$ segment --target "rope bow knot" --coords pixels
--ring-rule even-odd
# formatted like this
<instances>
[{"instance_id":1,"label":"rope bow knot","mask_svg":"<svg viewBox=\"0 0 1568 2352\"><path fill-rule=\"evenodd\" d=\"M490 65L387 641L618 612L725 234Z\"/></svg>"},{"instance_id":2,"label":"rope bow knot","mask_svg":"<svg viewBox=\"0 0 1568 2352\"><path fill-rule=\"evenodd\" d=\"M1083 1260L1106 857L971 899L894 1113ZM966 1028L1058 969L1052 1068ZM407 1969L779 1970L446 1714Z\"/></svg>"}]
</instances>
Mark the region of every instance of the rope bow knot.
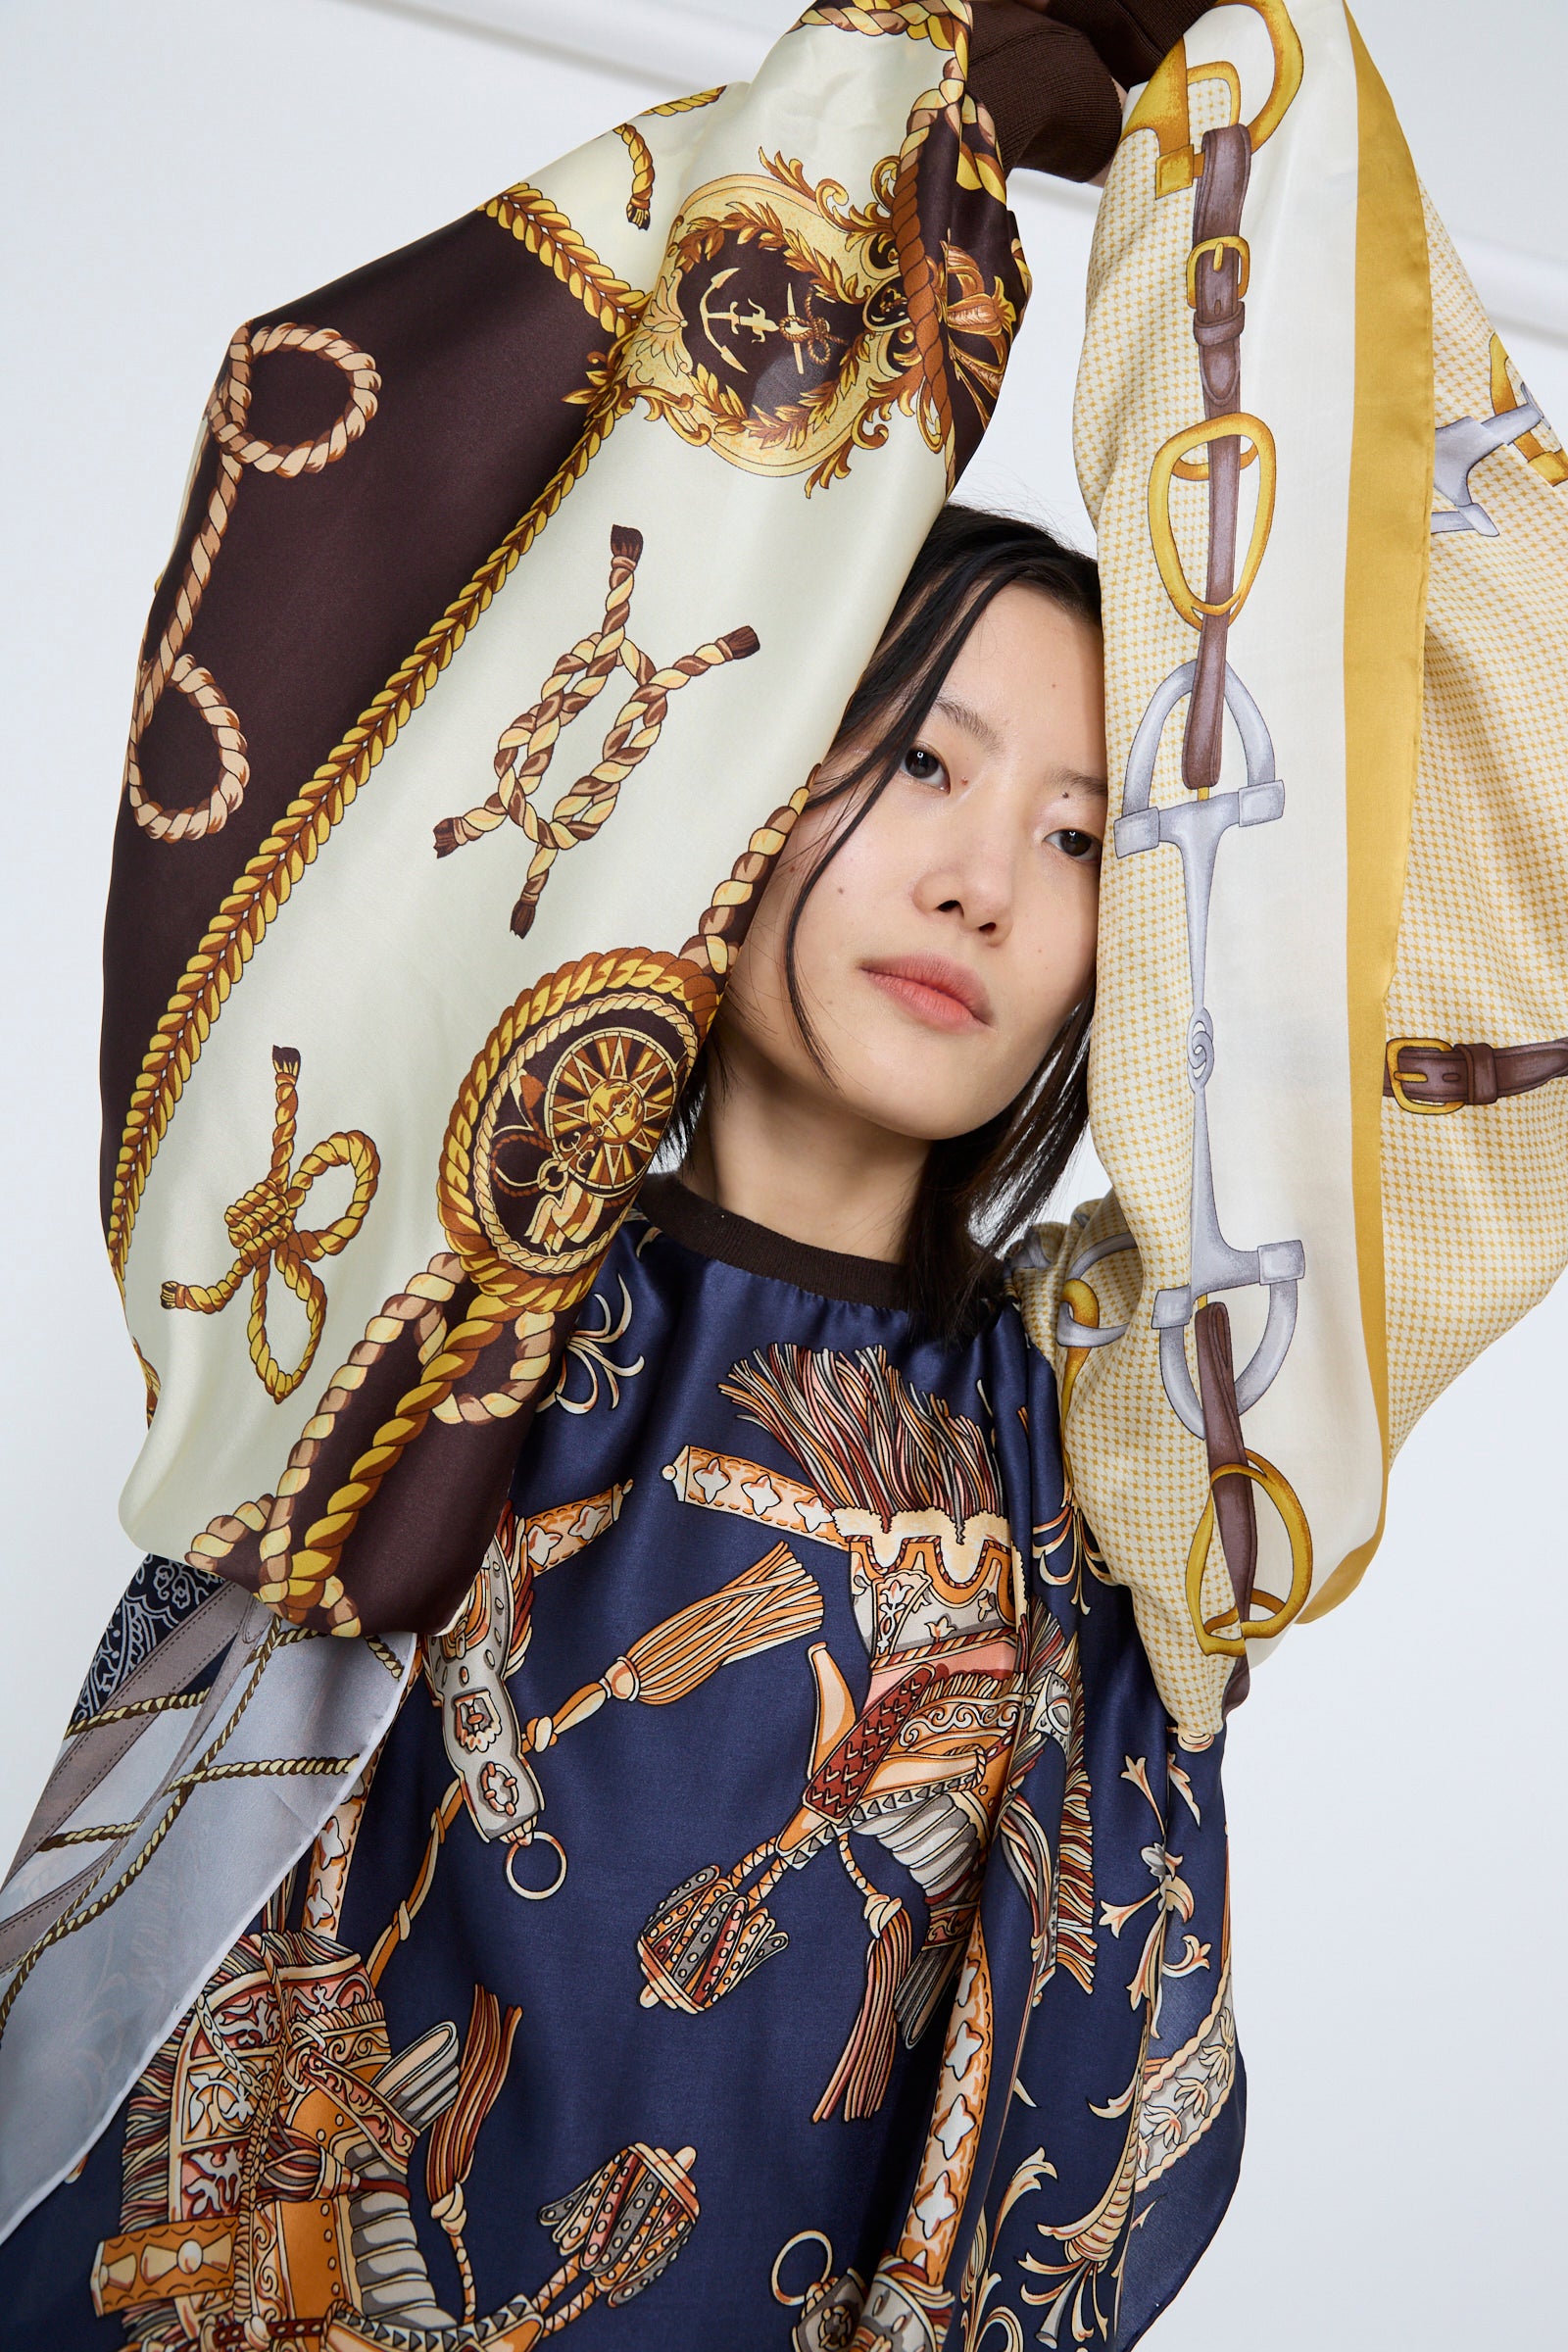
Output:
<instances>
[{"instance_id":1,"label":"rope bow knot","mask_svg":"<svg viewBox=\"0 0 1568 2352\"><path fill-rule=\"evenodd\" d=\"M316 1354L325 1321L326 1294L313 1264L341 1251L360 1230L379 1181L379 1153L370 1139L359 1131L336 1132L311 1148L294 1167L300 1054L293 1049L273 1048L276 1106L270 1162L267 1172L224 1211L224 1223L237 1254L218 1283L206 1287L168 1281L161 1288L162 1306L213 1315L227 1306L249 1275L253 1291L247 1337L256 1371L275 1402L283 1402L303 1381ZM268 1288L273 1269L304 1305L308 1323L307 1345L297 1367L286 1373L272 1352L267 1334ZM318 1178L336 1167L348 1167L354 1180L351 1200L344 1213L319 1229L300 1229L297 1219Z\"/></svg>"}]
</instances>

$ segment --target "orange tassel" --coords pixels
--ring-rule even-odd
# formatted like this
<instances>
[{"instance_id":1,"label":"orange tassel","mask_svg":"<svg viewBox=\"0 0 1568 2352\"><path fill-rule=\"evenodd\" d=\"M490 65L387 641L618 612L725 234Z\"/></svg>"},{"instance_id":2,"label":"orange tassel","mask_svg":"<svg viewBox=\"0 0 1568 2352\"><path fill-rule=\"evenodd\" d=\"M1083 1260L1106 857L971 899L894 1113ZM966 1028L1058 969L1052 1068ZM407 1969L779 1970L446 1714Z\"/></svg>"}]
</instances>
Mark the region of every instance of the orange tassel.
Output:
<instances>
[{"instance_id":1,"label":"orange tassel","mask_svg":"<svg viewBox=\"0 0 1568 2352\"><path fill-rule=\"evenodd\" d=\"M503 2014L496 1995L476 1984L456 2096L434 2125L427 2153L426 2181L432 2215L442 2226L452 2242L463 2284L465 2322L472 2322L476 2311L476 2288L463 2237L466 2217L463 2186L473 2162L479 2132L503 2085L521 2010L512 2007Z\"/></svg>"},{"instance_id":2,"label":"orange tassel","mask_svg":"<svg viewBox=\"0 0 1568 2352\"><path fill-rule=\"evenodd\" d=\"M662 1705L681 1699L720 1667L820 1628L822 1605L820 1591L782 1543L717 1592L694 1603L643 1636L625 1654L641 1703Z\"/></svg>"},{"instance_id":3,"label":"orange tassel","mask_svg":"<svg viewBox=\"0 0 1568 2352\"><path fill-rule=\"evenodd\" d=\"M873 2114L883 2101L891 2075L897 2036L896 1992L912 1957L912 1932L906 1910L891 1897L877 1897L878 1906L887 1906L867 1950L865 1991L857 2021L833 2075L812 2116L817 2123L830 2117L842 2096L844 2121L855 2121Z\"/></svg>"},{"instance_id":4,"label":"orange tassel","mask_svg":"<svg viewBox=\"0 0 1568 2352\"><path fill-rule=\"evenodd\" d=\"M647 1632L596 1682L577 1690L550 1717L538 1719L527 1728L530 1746L543 1747L604 1705L606 1697L662 1706L681 1700L721 1667L820 1629L823 1605L820 1590L782 1543L719 1590L691 1604Z\"/></svg>"}]
</instances>

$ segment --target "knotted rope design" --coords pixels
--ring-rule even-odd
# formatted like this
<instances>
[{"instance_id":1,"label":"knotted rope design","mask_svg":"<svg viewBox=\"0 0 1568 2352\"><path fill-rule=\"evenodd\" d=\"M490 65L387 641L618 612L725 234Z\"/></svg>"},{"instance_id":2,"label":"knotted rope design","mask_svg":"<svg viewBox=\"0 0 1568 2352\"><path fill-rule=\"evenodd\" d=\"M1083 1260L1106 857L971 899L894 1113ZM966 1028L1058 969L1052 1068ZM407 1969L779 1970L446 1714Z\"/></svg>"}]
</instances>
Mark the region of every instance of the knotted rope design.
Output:
<instances>
[{"instance_id":1,"label":"knotted rope design","mask_svg":"<svg viewBox=\"0 0 1568 2352\"><path fill-rule=\"evenodd\" d=\"M275 1402L284 1401L304 1380L319 1344L327 1310L324 1287L312 1266L322 1257L338 1254L359 1232L379 1180L379 1154L369 1138L356 1131L335 1133L310 1149L294 1169L300 1055L291 1049L273 1048L276 1112L269 1171L223 1213L236 1255L218 1283L206 1287L166 1281L161 1290L162 1306L214 1315L227 1306L249 1275L253 1291L247 1337L256 1371ZM306 1308L308 1341L296 1369L286 1373L273 1355L267 1335L268 1283L273 1268ZM318 1177L340 1165L351 1170L354 1190L345 1213L318 1230L301 1230L296 1220Z\"/></svg>"},{"instance_id":2,"label":"knotted rope design","mask_svg":"<svg viewBox=\"0 0 1568 2352\"><path fill-rule=\"evenodd\" d=\"M139 667L123 783L136 822L158 842L196 840L220 830L244 797L250 773L243 731L210 673L184 652L235 504L245 467L293 479L334 464L363 433L376 412L380 378L371 358L332 331L284 321L254 333L245 325L232 338L224 370L208 401L205 420L219 453L219 470L158 645ZM289 444L270 442L250 431L253 362L280 349L322 357L348 378L348 404L327 429L311 441ZM212 731L220 764L219 778L205 802L168 809L143 785L138 757L140 743L166 688L185 694Z\"/></svg>"},{"instance_id":3,"label":"knotted rope design","mask_svg":"<svg viewBox=\"0 0 1568 2352\"><path fill-rule=\"evenodd\" d=\"M107 1238L113 1271L122 1283L133 1226L151 1164L213 1023L275 915L370 774L534 540L586 471L618 417L612 403L592 412L582 439L543 491L329 755L251 858L206 931L157 1027L133 1091L116 1169Z\"/></svg>"},{"instance_id":4,"label":"knotted rope design","mask_svg":"<svg viewBox=\"0 0 1568 2352\"><path fill-rule=\"evenodd\" d=\"M517 936L526 936L554 862L563 852L593 836L613 810L621 785L659 741L672 693L710 670L758 651L756 631L743 626L660 669L631 640L626 629L644 539L638 530L616 525L611 532L612 561L603 625L558 660L539 700L501 734L495 759L498 787L483 804L435 826L435 847L442 858L510 820L524 832L534 848L528 873L511 920ZM606 736L598 763L564 793L550 817L541 813L534 796L552 762L560 736L593 702L618 666L630 672L636 687Z\"/></svg>"}]
</instances>

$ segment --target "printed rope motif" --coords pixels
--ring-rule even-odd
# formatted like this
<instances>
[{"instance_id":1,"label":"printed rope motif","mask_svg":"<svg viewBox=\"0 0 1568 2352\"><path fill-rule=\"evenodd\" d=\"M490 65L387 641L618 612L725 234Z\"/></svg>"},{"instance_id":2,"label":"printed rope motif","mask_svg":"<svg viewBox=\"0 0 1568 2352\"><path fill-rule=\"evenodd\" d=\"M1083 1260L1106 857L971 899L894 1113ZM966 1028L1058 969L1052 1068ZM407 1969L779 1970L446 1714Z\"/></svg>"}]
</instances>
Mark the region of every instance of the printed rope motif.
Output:
<instances>
[{"instance_id":1,"label":"printed rope motif","mask_svg":"<svg viewBox=\"0 0 1568 2352\"><path fill-rule=\"evenodd\" d=\"M613 273L573 227L567 216L528 183L521 181L481 208L550 269L558 279L606 330L618 337L633 325L649 298Z\"/></svg>"},{"instance_id":2,"label":"printed rope motif","mask_svg":"<svg viewBox=\"0 0 1568 2352\"><path fill-rule=\"evenodd\" d=\"M320 766L244 869L202 940L156 1030L134 1090L117 1163L106 1233L111 1264L122 1286L135 1218L150 1168L208 1033L274 917L365 783L502 586L602 447L615 420L612 409L593 410L582 438L540 495Z\"/></svg>"},{"instance_id":3,"label":"printed rope motif","mask_svg":"<svg viewBox=\"0 0 1568 2352\"><path fill-rule=\"evenodd\" d=\"M436 855L444 857L510 820L521 829L535 847L527 877L512 917L513 931L526 937L554 862L561 853L593 836L614 810L620 786L659 742L671 695L694 679L732 661L745 660L760 649L756 630L743 626L661 668L626 634L644 535L636 529L616 525L611 532L611 570L603 625L559 660L538 702L513 721L500 738L494 764L499 784L487 801L465 814L441 820L435 828ZM564 794L549 818L542 816L533 796L551 765L560 734L588 708L619 665L628 670L636 686L606 738L599 762Z\"/></svg>"},{"instance_id":4,"label":"printed rope motif","mask_svg":"<svg viewBox=\"0 0 1568 2352\"><path fill-rule=\"evenodd\" d=\"M626 205L626 218L633 226L645 232L651 225L653 194L656 182L656 170L653 154L635 120L616 125L613 134L626 146L632 167L632 182ZM706 108L724 95L725 84L716 86L644 110L653 118L669 118Z\"/></svg>"},{"instance_id":5,"label":"printed rope motif","mask_svg":"<svg viewBox=\"0 0 1568 2352\"><path fill-rule=\"evenodd\" d=\"M800 21L802 24L817 24L867 36L900 35L955 48L960 38L966 39L969 26L968 11L947 13L924 5L922 0L902 0L900 5L878 7L819 6L807 9Z\"/></svg>"},{"instance_id":6,"label":"printed rope motif","mask_svg":"<svg viewBox=\"0 0 1568 2352\"><path fill-rule=\"evenodd\" d=\"M284 322L256 331L242 326L230 343L227 365L207 405L207 424L219 454L218 477L197 532L158 646L139 667L123 785L137 824L155 840L174 844L220 831L242 800L250 778L244 734L210 673L183 652L234 509L245 467L292 480L339 461L375 416L381 380L372 358L330 330ZM329 427L310 442L278 445L249 431L253 362L278 350L323 358L339 368L348 381L348 404ZM172 686L193 705L212 732L220 762L220 777L206 802L190 808L164 809L143 787L137 755L141 741L166 689Z\"/></svg>"},{"instance_id":7,"label":"printed rope motif","mask_svg":"<svg viewBox=\"0 0 1568 2352\"><path fill-rule=\"evenodd\" d=\"M312 1266L322 1257L339 1253L358 1235L377 1187L380 1162L374 1143L358 1131L334 1133L316 1145L293 1166L301 1055L291 1049L273 1048L276 1111L270 1170L223 1213L237 1254L216 1285L203 1286L168 1281L162 1285L161 1305L210 1315L226 1308L248 1274L253 1287L248 1330L249 1350L258 1374L275 1402L282 1402L300 1386L314 1361L325 1321L325 1289ZM285 1373L273 1355L267 1333L269 1275L273 1268L305 1306L308 1322L307 1348L293 1371ZM349 1206L326 1226L314 1232L299 1228L298 1215L318 1177L339 1166L352 1172L353 1192Z\"/></svg>"},{"instance_id":8,"label":"printed rope motif","mask_svg":"<svg viewBox=\"0 0 1568 2352\"><path fill-rule=\"evenodd\" d=\"M950 494L956 478L952 390L946 364L950 318L947 279L956 266L968 261L945 246L940 267L926 251L919 215L918 169L921 151L937 122L944 122L958 145L957 185L983 188L997 203L1005 205L1005 180L994 143L972 145L967 134L982 127L977 107L968 93L968 16L936 17L923 9L920 28L906 23L904 10L884 12L901 20L897 28L914 37L951 38L952 50L938 87L917 102L900 156L893 204L894 230L908 295L909 324L926 381L920 418L928 440L947 460ZM996 369L990 399L995 401L1014 321L998 310L982 329L994 343ZM960 298L972 304L983 283L971 266L959 270ZM860 22L853 29L886 31L895 26ZM863 18L868 12L844 11L845 21ZM989 409L977 392L977 401L989 422Z\"/></svg>"},{"instance_id":9,"label":"printed rope motif","mask_svg":"<svg viewBox=\"0 0 1568 2352\"><path fill-rule=\"evenodd\" d=\"M277 1647L298 1636L284 1626L269 1627L241 1690L198 1760L161 1792L168 1802L133 1857L122 1870L115 1871L132 1838L146 1827L144 1822L112 1826L114 1840L91 1868L89 1877L52 1925L23 1954L0 1998L0 2036L4 2034L14 2006L38 1962L61 1940L88 1927L113 1905L149 1865L198 1787L226 1776L267 1777L346 1771L349 1763L339 1759L269 1759L224 1768L218 1760L259 1689L268 1664Z\"/></svg>"},{"instance_id":10,"label":"printed rope motif","mask_svg":"<svg viewBox=\"0 0 1568 2352\"><path fill-rule=\"evenodd\" d=\"M651 203L655 182L655 166L651 150L633 121L616 126L614 134L626 145L632 168L631 189L626 204L626 219L637 229L647 231L651 222Z\"/></svg>"}]
</instances>

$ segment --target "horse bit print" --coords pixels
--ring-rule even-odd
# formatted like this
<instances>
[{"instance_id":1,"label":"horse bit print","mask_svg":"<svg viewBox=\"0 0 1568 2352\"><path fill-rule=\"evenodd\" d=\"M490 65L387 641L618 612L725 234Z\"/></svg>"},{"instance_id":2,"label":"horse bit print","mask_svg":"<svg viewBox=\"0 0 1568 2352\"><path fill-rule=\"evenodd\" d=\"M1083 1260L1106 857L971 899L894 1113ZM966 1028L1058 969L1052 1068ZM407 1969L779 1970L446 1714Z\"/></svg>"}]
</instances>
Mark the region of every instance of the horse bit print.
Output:
<instances>
[{"instance_id":1,"label":"horse bit print","mask_svg":"<svg viewBox=\"0 0 1568 2352\"><path fill-rule=\"evenodd\" d=\"M1223 81L1239 116L1239 88L1233 67L1170 60L1133 122L1150 122L1160 137L1156 197L1196 182L1193 236L1185 273L1204 406L1203 419L1181 428L1155 453L1148 485L1150 533L1161 582L1177 614L1199 633L1195 657L1178 664L1155 690L1130 744L1122 806L1112 836L1118 858L1174 846L1182 860L1192 1004L1185 1058L1195 1105L1191 1154L1188 1281L1157 1291L1152 1303L1162 1388L1180 1423L1205 1445L1210 1494L1188 1553L1187 1596L1200 1647L1234 1659L1226 1707L1246 1695L1248 1642L1276 1635L1299 1612L1311 1590L1311 1537L1302 1508L1282 1473L1245 1444L1241 1418L1269 1391L1285 1363L1294 1338L1306 1252L1298 1237L1239 1249L1220 1227L1206 1090L1217 1058L1214 1022L1205 1001L1211 904L1219 856L1229 835L1283 820L1287 803L1266 719L1228 659L1228 635L1257 577L1271 530L1278 469L1269 425L1241 407L1240 348L1251 256L1241 227L1253 152L1281 119L1300 81L1301 51L1284 12L1252 0L1274 45L1274 87L1257 119L1208 130L1195 147L1187 125L1187 90L1200 79ZM1124 1233L1098 1240L1073 1266L1055 1332L1061 1347L1087 1350L1119 1339L1127 1328L1089 1321L1084 1276L1098 1260L1134 1245ZM1176 481L1207 483L1207 568L1200 597L1186 575L1170 513ZM1258 1547L1253 1487L1261 1487L1278 1511L1290 1541L1292 1584L1284 1596L1253 1591ZM1237 1368L1228 1311L1216 1294L1251 1289L1267 1292L1265 1329L1250 1356ZM1152 803L1158 755L1171 717L1186 703L1181 774L1187 797L1166 808ZM1205 1616L1201 1592L1217 1525L1234 1596L1229 1607ZM1219 790L1226 712L1240 741L1246 778L1236 789ZM1241 474L1255 465L1258 488L1247 550L1238 566ZM1188 1328L1194 1332L1197 1378L1187 1354Z\"/></svg>"}]
</instances>

